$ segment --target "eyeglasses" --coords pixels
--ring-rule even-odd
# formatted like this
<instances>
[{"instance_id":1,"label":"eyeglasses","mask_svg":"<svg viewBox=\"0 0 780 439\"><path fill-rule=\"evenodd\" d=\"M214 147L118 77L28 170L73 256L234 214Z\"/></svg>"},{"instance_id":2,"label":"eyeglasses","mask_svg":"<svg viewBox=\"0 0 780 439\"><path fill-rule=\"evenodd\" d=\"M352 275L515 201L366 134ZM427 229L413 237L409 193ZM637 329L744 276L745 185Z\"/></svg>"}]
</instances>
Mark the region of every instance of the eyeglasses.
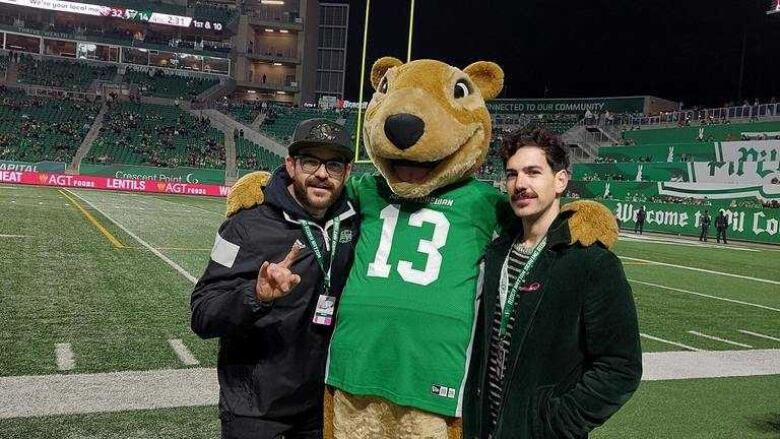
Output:
<instances>
[{"instance_id":1,"label":"eyeglasses","mask_svg":"<svg viewBox=\"0 0 780 439\"><path fill-rule=\"evenodd\" d=\"M323 163L325 165L325 169L329 176L336 178L342 177L345 173L347 164L343 161L337 160L323 160L316 157L304 155L301 155L297 157L301 165L303 172L309 174L315 174Z\"/></svg>"}]
</instances>

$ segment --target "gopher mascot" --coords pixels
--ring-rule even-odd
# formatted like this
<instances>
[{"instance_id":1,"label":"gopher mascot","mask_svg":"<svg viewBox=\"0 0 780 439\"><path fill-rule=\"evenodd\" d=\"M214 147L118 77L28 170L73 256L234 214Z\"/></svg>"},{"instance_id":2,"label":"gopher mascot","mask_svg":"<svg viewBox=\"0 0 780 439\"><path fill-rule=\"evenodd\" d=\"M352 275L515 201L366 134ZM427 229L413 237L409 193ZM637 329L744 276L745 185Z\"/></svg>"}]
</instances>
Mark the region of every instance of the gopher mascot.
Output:
<instances>
[{"instance_id":1,"label":"gopher mascot","mask_svg":"<svg viewBox=\"0 0 780 439\"><path fill-rule=\"evenodd\" d=\"M338 306L336 325L330 347L325 381L330 387L325 396L325 436L350 439L459 438L461 434L460 416L482 274L481 259L499 224L509 224L515 220L504 195L490 185L477 181L473 176L485 160L490 145L492 125L485 101L497 97L503 86L503 71L495 63L479 61L462 70L435 60L417 60L405 64L387 56L374 63L370 77L375 93L366 111L363 135L366 149L381 175L365 175L352 178L347 185L348 195L362 217L354 263ZM228 214L262 202L263 173L252 173L238 181L228 200ZM602 229L583 227L584 234L603 233ZM588 210L588 201L569 208ZM572 241L583 238L573 231ZM616 227L607 231L617 236Z\"/></svg>"}]
</instances>

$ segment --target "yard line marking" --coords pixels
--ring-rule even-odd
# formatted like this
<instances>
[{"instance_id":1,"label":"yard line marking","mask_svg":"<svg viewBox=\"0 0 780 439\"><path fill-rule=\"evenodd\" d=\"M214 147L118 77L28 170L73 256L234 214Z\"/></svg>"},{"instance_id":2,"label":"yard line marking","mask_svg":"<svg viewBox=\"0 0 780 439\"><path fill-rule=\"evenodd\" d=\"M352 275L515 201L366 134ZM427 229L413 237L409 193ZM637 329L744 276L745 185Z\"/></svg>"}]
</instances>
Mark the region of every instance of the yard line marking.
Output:
<instances>
[{"instance_id":1,"label":"yard line marking","mask_svg":"<svg viewBox=\"0 0 780 439\"><path fill-rule=\"evenodd\" d=\"M624 256L618 256L622 259L625 259L642 262L652 263L652 264L677 268L694 271L703 272L716 275L731 277L778 285L780 285L780 281L766 279L747 276L730 273L727 273L704 269L679 265L660 262Z\"/></svg>"},{"instance_id":2,"label":"yard line marking","mask_svg":"<svg viewBox=\"0 0 780 439\"><path fill-rule=\"evenodd\" d=\"M718 341L737 346L748 348L753 348L753 346L717 337L705 334L695 331L686 331L690 334Z\"/></svg>"},{"instance_id":3,"label":"yard line marking","mask_svg":"<svg viewBox=\"0 0 780 439\"><path fill-rule=\"evenodd\" d=\"M67 371L72 370L75 366L74 354L73 354L70 343L56 343L55 346L55 350L56 362L59 370L63 371Z\"/></svg>"},{"instance_id":4,"label":"yard line marking","mask_svg":"<svg viewBox=\"0 0 780 439\"><path fill-rule=\"evenodd\" d=\"M681 347L688 350L693 351L699 352L704 350L676 342L649 335L644 333L640 333L640 336L648 339L668 344L676 346Z\"/></svg>"},{"instance_id":5,"label":"yard line marking","mask_svg":"<svg viewBox=\"0 0 780 439\"><path fill-rule=\"evenodd\" d=\"M766 335L745 330L738 330L738 332L745 334L767 339L780 342L780 338L778 338Z\"/></svg>"},{"instance_id":6,"label":"yard line marking","mask_svg":"<svg viewBox=\"0 0 780 439\"><path fill-rule=\"evenodd\" d=\"M0 238L31 238L31 236L27 235L22 235L4 234L0 234Z\"/></svg>"},{"instance_id":7,"label":"yard line marking","mask_svg":"<svg viewBox=\"0 0 780 439\"><path fill-rule=\"evenodd\" d=\"M730 245L723 245L712 242L714 241L696 243L696 241L670 238L663 238L637 237L632 234L620 233L621 240L632 242L644 242L652 244L684 246L690 247L707 248L722 249L743 251L756 252L762 251L760 249Z\"/></svg>"},{"instance_id":8,"label":"yard line marking","mask_svg":"<svg viewBox=\"0 0 780 439\"><path fill-rule=\"evenodd\" d=\"M194 356L191 352L183 343L181 339L169 339L168 342L171 347L177 355L181 362L186 365L190 366L199 365L199 362Z\"/></svg>"},{"instance_id":9,"label":"yard line marking","mask_svg":"<svg viewBox=\"0 0 780 439\"><path fill-rule=\"evenodd\" d=\"M630 282L663 289L694 295L738 304L755 307L772 311L780 312L780 309L752 303L710 295L682 289L636 280L628 278L627 280Z\"/></svg>"},{"instance_id":10,"label":"yard line marking","mask_svg":"<svg viewBox=\"0 0 780 439\"><path fill-rule=\"evenodd\" d=\"M71 414L79 414L214 405L218 404L219 388L216 368L196 368L80 374L59 374L40 376L22 376L0 377L0 419ZM682 351L646 353L642 355L643 368L642 381L774 375L780 374L780 349L755 349L748 350L710 351L694 352Z\"/></svg>"},{"instance_id":11,"label":"yard line marking","mask_svg":"<svg viewBox=\"0 0 780 439\"><path fill-rule=\"evenodd\" d=\"M80 199L101 214L134 239L173 268L192 283L197 284L197 279L183 268L160 252L129 230L123 225L112 218L98 208L92 203L76 194L72 193L75 197Z\"/></svg>"},{"instance_id":12,"label":"yard line marking","mask_svg":"<svg viewBox=\"0 0 780 439\"><path fill-rule=\"evenodd\" d=\"M99 230L111 243L114 248L122 248L125 246L106 229L85 209L74 199L68 195L65 191L59 190L60 194L61 193L73 203L82 213L93 226Z\"/></svg>"}]
</instances>

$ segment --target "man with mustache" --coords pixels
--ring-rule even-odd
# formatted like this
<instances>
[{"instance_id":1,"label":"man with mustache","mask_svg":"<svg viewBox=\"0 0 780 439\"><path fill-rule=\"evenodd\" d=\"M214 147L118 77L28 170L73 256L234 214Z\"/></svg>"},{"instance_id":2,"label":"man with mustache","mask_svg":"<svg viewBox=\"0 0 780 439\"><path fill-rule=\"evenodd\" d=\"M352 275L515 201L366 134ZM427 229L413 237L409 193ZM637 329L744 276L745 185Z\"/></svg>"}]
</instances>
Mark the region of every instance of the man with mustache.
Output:
<instances>
[{"instance_id":1,"label":"man with mustache","mask_svg":"<svg viewBox=\"0 0 780 439\"><path fill-rule=\"evenodd\" d=\"M487 248L485 259L485 277L464 404L464 438L586 438L591 430L603 423L627 401L638 386L641 374L641 356L636 309L620 261L608 248L617 238L617 229L611 212L603 206L589 201L579 201L561 211L559 199L568 184L568 157L559 139L543 130L525 130L514 133L504 140L501 152L505 164L507 189L511 206L517 218L514 224Z\"/></svg>"},{"instance_id":2,"label":"man with mustache","mask_svg":"<svg viewBox=\"0 0 780 439\"><path fill-rule=\"evenodd\" d=\"M298 124L284 166L275 171L265 189L265 203L236 212L223 223L216 238L208 267L192 292L192 330L203 338L220 337L218 372L220 387L219 405L223 439L267 439L283 437L289 439L317 439L322 437L324 377L328 343L333 329L334 310L351 266L358 230L358 216L342 190L350 173L354 151L345 127L324 119L311 119Z\"/></svg>"}]
</instances>

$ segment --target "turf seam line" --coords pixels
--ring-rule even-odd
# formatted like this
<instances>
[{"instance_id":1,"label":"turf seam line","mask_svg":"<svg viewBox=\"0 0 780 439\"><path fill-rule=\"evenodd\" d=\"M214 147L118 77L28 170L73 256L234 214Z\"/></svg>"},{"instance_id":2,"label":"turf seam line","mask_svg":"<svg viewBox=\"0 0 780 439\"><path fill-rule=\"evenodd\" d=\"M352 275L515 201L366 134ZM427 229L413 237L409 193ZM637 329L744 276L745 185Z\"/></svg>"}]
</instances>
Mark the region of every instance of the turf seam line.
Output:
<instances>
[{"instance_id":1,"label":"turf seam line","mask_svg":"<svg viewBox=\"0 0 780 439\"><path fill-rule=\"evenodd\" d=\"M186 346L181 339L169 339L168 343L174 351L179 359L182 363L188 366L192 366L199 365L200 363Z\"/></svg>"},{"instance_id":2,"label":"turf seam line","mask_svg":"<svg viewBox=\"0 0 780 439\"><path fill-rule=\"evenodd\" d=\"M71 201L81 212L92 225L102 234L107 238L114 248L123 248L124 246L120 241L109 232L106 228L75 200L71 197L64 191L60 189L59 192Z\"/></svg>"},{"instance_id":3,"label":"turf seam line","mask_svg":"<svg viewBox=\"0 0 780 439\"><path fill-rule=\"evenodd\" d=\"M780 281L758 278L747 276L730 273L727 273L704 269L680 265L666 263L630 257L624 256L620 256L621 259L626 259L636 261L652 263L652 264L688 270L701 272L729 277L749 280L776 285L780 285Z\"/></svg>"},{"instance_id":4,"label":"turf seam line","mask_svg":"<svg viewBox=\"0 0 780 439\"><path fill-rule=\"evenodd\" d=\"M89 201L73 193L73 195L83 201L102 215L146 248L165 262L192 283L197 284L197 279L183 268L150 245L128 229L123 225L102 211Z\"/></svg>"},{"instance_id":5,"label":"turf seam line","mask_svg":"<svg viewBox=\"0 0 780 439\"><path fill-rule=\"evenodd\" d=\"M761 338L763 338L771 340L780 342L780 338L778 338L762 334L740 329L740 330L737 331L744 334L750 335Z\"/></svg>"},{"instance_id":6,"label":"turf seam line","mask_svg":"<svg viewBox=\"0 0 780 439\"><path fill-rule=\"evenodd\" d=\"M689 330L688 333L693 335L714 340L733 345L748 348L753 348L753 346L746 344L733 341L702 333L695 331Z\"/></svg>"},{"instance_id":7,"label":"turf seam line","mask_svg":"<svg viewBox=\"0 0 780 439\"><path fill-rule=\"evenodd\" d=\"M68 371L74 369L75 365L74 355L70 343L55 343L55 354L57 366L60 371Z\"/></svg>"},{"instance_id":8,"label":"turf seam line","mask_svg":"<svg viewBox=\"0 0 780 439\"><path fill-rule=\"evenodd\" d=\"M710 295L682 289L636 280L627 277L627 281L634 283L678 292L724 301L768 310L776 312L780 312L780 309L752 303Z\"/></svg>"},{"instance_id":9,"label":"turf seam line","mask_svg":"<svg viewBox=\"0 0 780 439\"><path fill-rule=\"evenodd\" d=\"M653 336L644 333L640 333L640 336L648 339L668 344L684 348L691 351L700 352L705 350L697 348L680 343Z\"/></svg>"}]
</instances>

